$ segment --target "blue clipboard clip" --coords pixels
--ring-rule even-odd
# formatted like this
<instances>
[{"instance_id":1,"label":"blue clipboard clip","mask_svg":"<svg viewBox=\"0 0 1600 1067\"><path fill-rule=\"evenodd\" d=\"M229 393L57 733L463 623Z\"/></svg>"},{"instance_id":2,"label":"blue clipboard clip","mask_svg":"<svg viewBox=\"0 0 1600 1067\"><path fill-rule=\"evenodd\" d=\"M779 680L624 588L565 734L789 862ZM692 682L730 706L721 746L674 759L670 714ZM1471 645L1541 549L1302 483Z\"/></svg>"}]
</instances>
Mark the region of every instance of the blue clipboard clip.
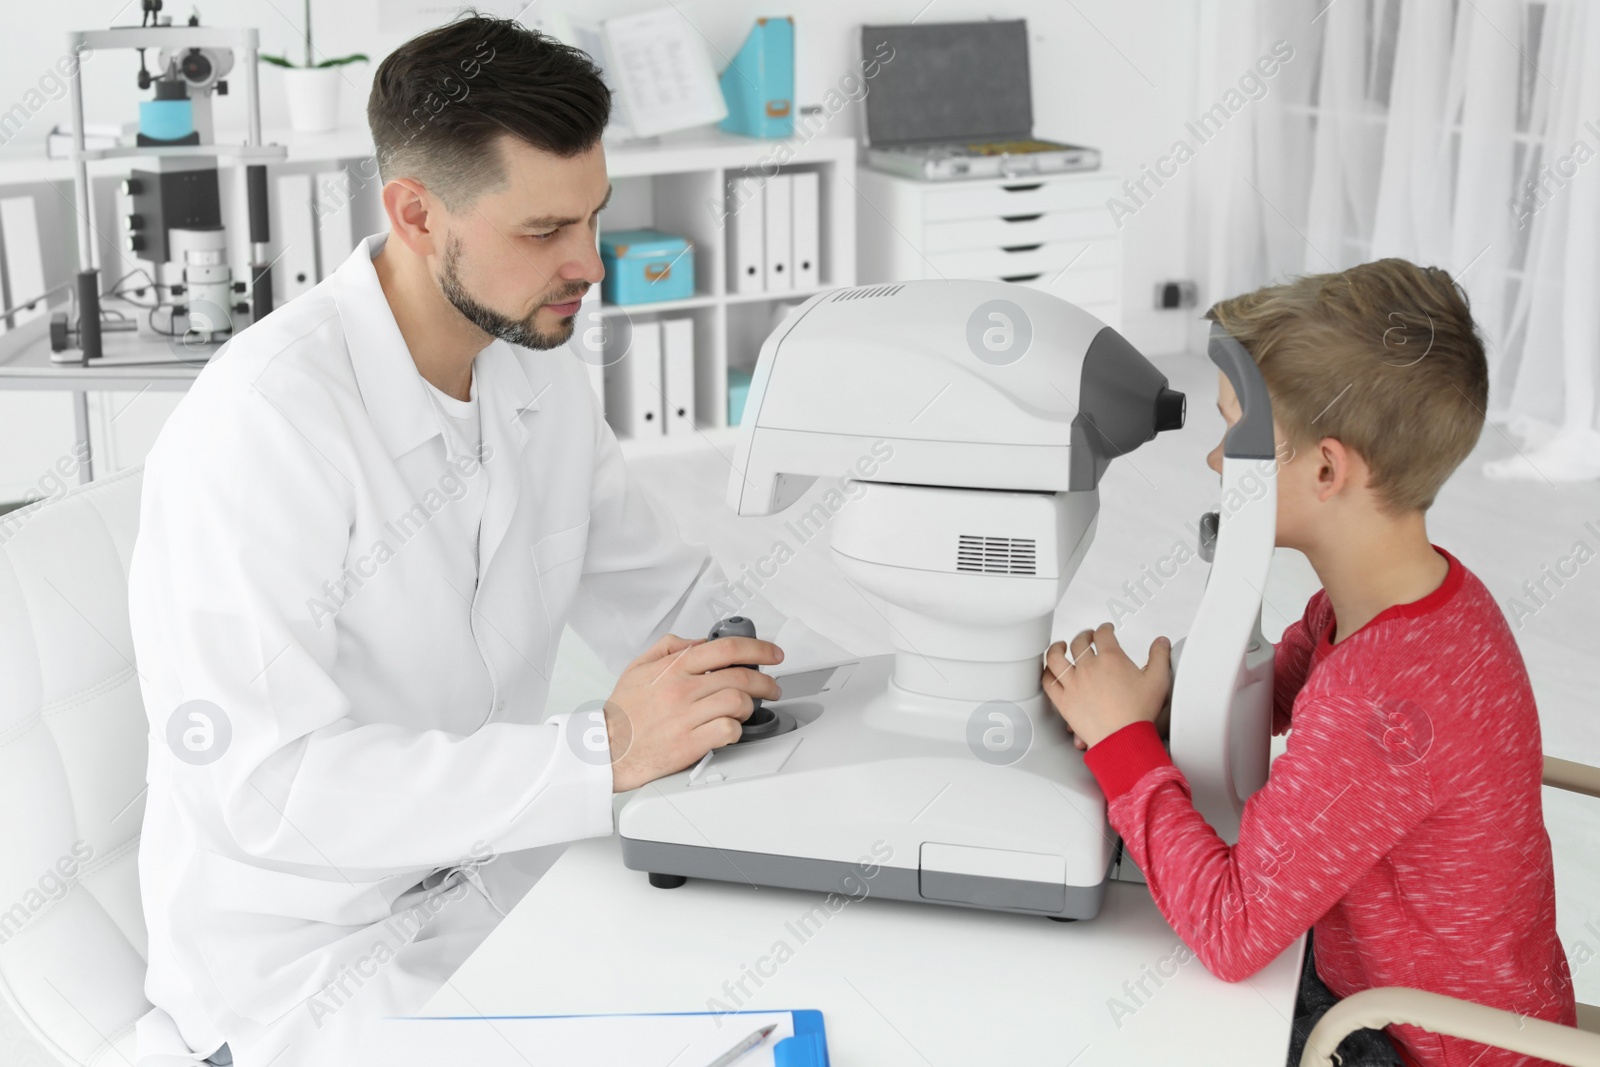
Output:
<instances>
[{"instance_id":1,"label":"blue clipboard clip","mask_svg":"<svg viewBox=\"0 0 1600 1067\"><path fill-rule=\"evenodd\" d=\"M794 1035L780 1040L774 1047L774 1062L777 1067L829 1067L829 1062L822 1013L816 1010L792 1010Z\"/></svg>"}]
</instances>

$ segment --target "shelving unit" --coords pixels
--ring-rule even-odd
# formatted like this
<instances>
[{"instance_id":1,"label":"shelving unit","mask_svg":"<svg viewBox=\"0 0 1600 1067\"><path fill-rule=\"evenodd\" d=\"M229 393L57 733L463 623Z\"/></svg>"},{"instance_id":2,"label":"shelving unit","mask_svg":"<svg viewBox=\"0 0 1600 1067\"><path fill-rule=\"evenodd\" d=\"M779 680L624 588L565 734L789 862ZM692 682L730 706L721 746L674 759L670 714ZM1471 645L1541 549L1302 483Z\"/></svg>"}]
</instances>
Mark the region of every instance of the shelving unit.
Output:
<instances>
[{"instance_id":1,"label":"shelving unit","mask_svg":"<svg viewBox=\"0 0 1600 1067\"><path fill-rule=\"evenodd\" d=\"M695 322L696 420L701 432L688 440L732 441L727 419L728 368L753 369L760 345L787 305L801 302L817 292L855 284L855 143L851 138L833 137L766 141L734 136L711 130L700 130L639 144L607 145L608 169L613 185L612 200L601 220L601 231L648 227L688 238L694 246L696 292L691 298L657 303L607 305L593 292L594 305L584 310L606 320L625 315L633 323L675 317L691 317ZM819 175L819 284L805 289L776 292L731 293L728 284L727 184L734 177L811 170ZM631 454L683 448L683 437L629 438L624 427L613 427ZM591 367L591 378L603 398L600 367Z\"/></svg>"},{"instance_id":2,"label":"shelving unit","mask_svg":"<svg viewBox=\"0 0 1600 1067\"><path fill-rule=\"evenodd\" d=\"M648 226L684 235L695 242L697 290L693 297L668 303L598 307L602 320L690 316L695 322L697 434L631 439L618 432L627 454L673 452L706 445L728 449L737 431L727 426L727 376L729 365L751 369L779 304L801 301L819 290L855 284L855 142L848 138L819 136L786 140L755 140L703 129L630 144L606 144L609 172L617 190L601 222L605 230ZM731 294L727 288L727 230L720 222L729 177L781 170L814 170L819 174L820 284L808 290L782 293ZM273 190L280 175L308 175L316 184L337 183L340 193L319 225L338 224L354 239L384 227L369 135L363 127L311 135L267 128L262 140L286 148L286 157L269 165ZM135 373L123 373L114 380L72 379L97 386L89 391L91 423L97 454L111 461L99 474L139 461L170 412L175 393L158 393ZM60 183L71 179L71 161L0 151L0 198L29 197L42 233L71 233L71 204L60 194ZM115 190L128 162L107 152L89 163L97 219L120 219ZM334 254L318 267L314 261L291 269L289 256L274 267L277 291L292 297L338 266L343 254ZM294 228L285 204L275 200L272 251L275 258L314 224ZM71 270L70 241L44 241L42 270L47 278L66 278ZM98 236L102 263L119 262L117 226L104 226ZM219 153L241 150L242 130L218 129ZM238 217L235 190L222 191L229 218ZM599 367L591 369L598 387Z\"/></svg>"}]
</instances>

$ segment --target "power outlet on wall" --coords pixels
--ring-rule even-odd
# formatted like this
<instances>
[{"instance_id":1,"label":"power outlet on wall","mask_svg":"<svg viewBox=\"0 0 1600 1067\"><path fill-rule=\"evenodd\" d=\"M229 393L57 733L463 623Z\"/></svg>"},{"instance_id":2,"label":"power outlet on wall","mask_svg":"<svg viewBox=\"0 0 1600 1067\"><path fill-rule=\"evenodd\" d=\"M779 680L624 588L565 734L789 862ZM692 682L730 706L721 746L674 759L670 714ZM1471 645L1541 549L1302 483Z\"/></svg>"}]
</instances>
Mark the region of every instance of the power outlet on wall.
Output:
<instances>
[{"instance_id":1,"label":"power outlet on wall","mask_svg":"<svg viewBox=\"0 0 1600 1067\"><path fill-rule=\"evenodd\" d=\"M1153 307L1158 310L1165 310L1194 307L1198 299L1196 283L1191 280L1181 279L1172 281L1160 282L1155 284Z\"/></svg>"}]
</instances>

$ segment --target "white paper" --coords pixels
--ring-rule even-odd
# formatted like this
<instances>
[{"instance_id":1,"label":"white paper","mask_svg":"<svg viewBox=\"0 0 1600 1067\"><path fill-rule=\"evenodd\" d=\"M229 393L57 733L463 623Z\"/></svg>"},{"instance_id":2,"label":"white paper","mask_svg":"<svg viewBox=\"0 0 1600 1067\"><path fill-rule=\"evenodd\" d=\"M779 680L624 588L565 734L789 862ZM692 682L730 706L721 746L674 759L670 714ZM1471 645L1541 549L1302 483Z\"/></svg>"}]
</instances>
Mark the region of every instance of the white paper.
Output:
<instances>
[{"instance_id":1,"label":"white paper","mask_svg":"<svg viewBox=\"0 0 1600 1067\"><path fill-rule=\"evenodd\" d=\"M606 55L603 60L607 81L614 86L632 135L642 137L717 122L727 116L726 103L702 38L677 10L669 7L639 14L608 19L602 24Z\"/></svg>"}]
</instances>

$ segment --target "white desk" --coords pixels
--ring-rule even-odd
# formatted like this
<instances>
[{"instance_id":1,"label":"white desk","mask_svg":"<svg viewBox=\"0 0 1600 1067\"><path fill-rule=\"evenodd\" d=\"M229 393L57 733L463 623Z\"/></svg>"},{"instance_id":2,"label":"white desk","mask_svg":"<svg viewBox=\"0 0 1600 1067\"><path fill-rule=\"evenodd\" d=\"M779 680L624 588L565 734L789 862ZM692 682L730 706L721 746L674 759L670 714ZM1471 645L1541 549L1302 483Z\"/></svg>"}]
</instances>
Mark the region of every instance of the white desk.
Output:
<instances>
[{"instance_id":1,"label":"white desk","mask_svg":"<svg viewBox=\"0 0 1600 1067\"><path fill-rule=\"evenodd\" d=\"M79 483L91 482L95 474L91 450L87 394L92 391L188 390L209 356L221 345L200 346L183 352L189 361L177 361L167 341L130 332L104 332L102 349L108 356L157 360L147 364L118 364L104 365L58 364L51 359L48 316L43 316L0 335L0 389L70 391L74 398L75 440L84 459L79 465ZM108 298L104 306L139 314L136 308Z\"/></svg>"},{"instance_id":2,"label":"white desk","mask_svg":"<svg viewBox=\"0 0 1600 1067\"><path fill-rule=\"evenodd\" d=\"M824 899L821 894L692 880L674 891L650 888L644 874L623 869L616 837L573 844L421 1013L425 1015L495 1015L649 1011L707 1011L709 999L750 1009L817 1008L824 1013L833 1067L953 1067L971 1065L1279 1067L1285 1062L1304 938L1249 981L1231 985L1212 977L1198 960L1159 967L1180 943L1140 884L1113 883L1098 918L1075 924L956 908L866 899L801 928L800 919ZM777 964L772 956L781 941L793 955ZM1111 997L1134 1011L1113 1017ZM735 1005L740 978L752 996ZM1142 977L1148 996L1132 988Z\"/></svg>"}]
</instances>

